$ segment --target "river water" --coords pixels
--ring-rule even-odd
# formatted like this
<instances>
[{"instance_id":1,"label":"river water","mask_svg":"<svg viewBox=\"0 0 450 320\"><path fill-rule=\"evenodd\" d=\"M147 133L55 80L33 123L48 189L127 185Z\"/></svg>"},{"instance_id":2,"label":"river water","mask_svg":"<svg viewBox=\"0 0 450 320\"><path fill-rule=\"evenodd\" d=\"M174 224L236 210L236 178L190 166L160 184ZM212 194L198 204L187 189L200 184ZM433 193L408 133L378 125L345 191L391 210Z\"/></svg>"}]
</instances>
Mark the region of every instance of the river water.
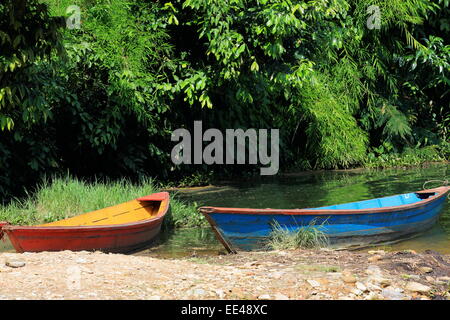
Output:
<instances>
[{"instance_id":1,"label":"river water","mask_svg":"<svg viewBox=\"0 0 450 320\"><path fill-rule=\"evenodd\" d=\"M422 190L423 184L429 180L442 180L450 174L448 164L437 164L421 168L370 170L362 169L358 170L322 171L295 173L244 181L223 183L219 186L200 188L190 188L177 191L177 197L189 202L195 202L200 206L248 207L257 208L285 208L283 209L314 207L350 202ZM167 258L174 258L184 256L200 257L206 255L225 253L224 249L209 228L191 228L171 231L162 233L157 245L136 254ZM393 244L378 247L388 250L395 250L412 249L420 252L429 249L445 254L450 254L450 201L448 201L437 224L430 230L414 238ZM9 244L0 242L0 251L9 251L13 249ZM426 188L438 187L440 183L429 183Z\"/></svg>"}]
</instances>

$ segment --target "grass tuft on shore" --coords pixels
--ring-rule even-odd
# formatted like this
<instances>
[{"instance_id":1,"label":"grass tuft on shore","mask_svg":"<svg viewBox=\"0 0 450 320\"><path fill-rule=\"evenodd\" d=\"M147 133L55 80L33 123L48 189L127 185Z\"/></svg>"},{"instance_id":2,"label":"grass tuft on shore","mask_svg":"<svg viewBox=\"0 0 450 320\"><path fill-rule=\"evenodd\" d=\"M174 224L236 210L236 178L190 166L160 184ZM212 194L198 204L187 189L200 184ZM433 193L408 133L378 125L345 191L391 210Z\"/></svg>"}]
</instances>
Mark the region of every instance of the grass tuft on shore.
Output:
<instances>
[{"instance_id":1,"label":"grass tuft on shore","mask_svg":"<svg viewBox=\"0 0 450 320\"><path fill-rule=\"evenodd\" d=\"M144 179L139 183L132 183L125 179L117 181L105 182L97 181L90 183L71 177L44 179L36 190L23 199L16 199L9 204L0 206L0 221L7 221L13 224L22 225L31 225L51 222L111 206L159 191L152 179ZM184 202L171 195L171 214L165 218L165 227L189 227L205 225L204 217L197 212L196 205Z\"/></svg>"},{"instance_id":2,"label":"grass tuft on shore","mask_svg":"<svg viewBox=\"0 0 450 320\"><path fill-rule=\"evenodd\" d=\"M327 235L322 231L324 223L317 225L315 219L313 219L308 226L302 226L295 230L292 230L285 226L280 225L277 221L274 221L267 245L269 249L276 250L296 249L301 248L308 249L326 247L329 243Z\"/></svg>"}]
</instances>

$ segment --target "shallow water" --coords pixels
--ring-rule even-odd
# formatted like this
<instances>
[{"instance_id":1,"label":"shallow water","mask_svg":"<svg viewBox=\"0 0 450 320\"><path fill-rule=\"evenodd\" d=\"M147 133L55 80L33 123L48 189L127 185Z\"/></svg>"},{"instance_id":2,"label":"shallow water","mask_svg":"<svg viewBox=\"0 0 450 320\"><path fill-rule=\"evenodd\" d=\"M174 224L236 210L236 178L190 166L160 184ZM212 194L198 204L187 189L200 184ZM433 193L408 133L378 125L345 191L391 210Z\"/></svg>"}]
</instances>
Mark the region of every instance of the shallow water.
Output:
<instances>
[{"instance_id":1,"label":"shallow water","mask_svg":"<svg viewBox=\"0 0 450 320\"><path fill-rule=\"evenodd\" d=\"M272 208L295 208L316 207L368 199L422 190L424 182L435 179L442 180L448 175L449 164L429 165L425 168L370 170L326 171L302 173L266 178L258 180L228 184L224 186L187 189L179 191L178 196L188 201L194 201L199 205L234 207ZM198 236L198 229L182 230L166 237L165 243L147 253L173 256L198 255L198 252L216 254L221 247L211 231L202 229L202 236ZM438 223L434 228L415 238L388 245L378 246L386 250L395 250L412 249L418 251L433 250L443 253L450 254L450 205L448 200ZM439 183L429 183L426 188L438 187ZM183 237L190 239L184 242Z\"/></svg>"}]
</instances>

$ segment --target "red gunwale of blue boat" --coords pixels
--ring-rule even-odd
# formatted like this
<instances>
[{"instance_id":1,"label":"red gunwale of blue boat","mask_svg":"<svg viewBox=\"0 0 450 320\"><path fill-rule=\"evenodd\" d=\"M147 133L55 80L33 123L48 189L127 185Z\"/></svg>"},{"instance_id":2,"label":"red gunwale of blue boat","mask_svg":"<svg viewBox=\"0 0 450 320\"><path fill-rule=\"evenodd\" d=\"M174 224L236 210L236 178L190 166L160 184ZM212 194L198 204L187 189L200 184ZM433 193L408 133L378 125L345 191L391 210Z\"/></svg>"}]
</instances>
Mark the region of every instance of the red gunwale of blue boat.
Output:
<instances>
[{"instance_id":1,"label":"red gunwale of blue boat","mask_svg":"<svg viewBox=\"0 0 450 320\"><path fill-rule=\"evenodd\" d=\"M326 219L328 224L324 228L325 232L333 243L359 243L363 245L388 241L419 233L431 227L437 220L445 201L445 196L449 193L450 187L445 186L437 188L419 191L414 193L397 195L383 198L379 198L332 206L316 208L296 209L264 209L209 207L200 207L200 212L206 217L217 237L229 252L235 252L239 250L252 250L256 248L260 248L271 232L271 221L276 220L280 225L284 225L293 230L306 225L313 219ZM412 195L416 198L413 203L409 203L391 206L385 206L381 203L395 199L403 201ZM353 206L368 205L370 201L378 201L379 207L355 209L348 209ZM348 207L342 210L338 207Z\"/></svg>"}]
</instances>

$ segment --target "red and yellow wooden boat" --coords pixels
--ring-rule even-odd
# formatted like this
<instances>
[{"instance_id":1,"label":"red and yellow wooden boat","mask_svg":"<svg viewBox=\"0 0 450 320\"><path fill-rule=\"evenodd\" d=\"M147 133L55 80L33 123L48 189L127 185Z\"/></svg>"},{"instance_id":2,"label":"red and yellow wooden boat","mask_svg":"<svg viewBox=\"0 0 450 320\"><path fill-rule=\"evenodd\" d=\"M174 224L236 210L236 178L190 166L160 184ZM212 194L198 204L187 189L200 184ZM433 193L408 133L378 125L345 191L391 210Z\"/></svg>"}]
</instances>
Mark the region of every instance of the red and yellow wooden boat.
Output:
<instances>
[{"instance_id":1,"label":"red and yellow wooden boat","mask_svg":"<svg viewBox=\"0 0 450 320\"><path fill-rule=\"evenodd\" d=\"M114 206L87 213L70 218L50 223L34 226L13 226L6 222L0 222L0 240L4 234L8 235L17 252L33 252L70 250L75 251L87 250L91 251L98 250L106 252L129 252L146 246L159 234L164 217L169 209L169 194L166 192L156 193Z\"/></svg>"}]
</instances>

